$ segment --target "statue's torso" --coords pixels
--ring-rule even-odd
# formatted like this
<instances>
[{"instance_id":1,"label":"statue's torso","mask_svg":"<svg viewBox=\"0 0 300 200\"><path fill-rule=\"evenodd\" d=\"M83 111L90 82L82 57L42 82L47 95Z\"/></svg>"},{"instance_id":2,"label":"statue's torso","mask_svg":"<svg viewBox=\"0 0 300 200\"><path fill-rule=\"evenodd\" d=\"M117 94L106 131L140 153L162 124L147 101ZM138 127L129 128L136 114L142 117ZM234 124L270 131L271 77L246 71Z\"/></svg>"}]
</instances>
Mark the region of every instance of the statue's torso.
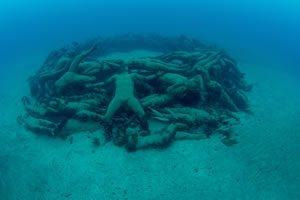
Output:
<instances>
[{"instance_id":1,"label":"statue's torso","mask_svg":"<svg viewBox=\"0 0 300 200\"><path fill-rule=\"evenodd\" d=\"M115 96L119 96L117 97L124 99L128 99L130 97L134 96L134 83L132 77L132 75L125 73L124 74L116 75L116 87Z\"/></svg>"}]
</instances>

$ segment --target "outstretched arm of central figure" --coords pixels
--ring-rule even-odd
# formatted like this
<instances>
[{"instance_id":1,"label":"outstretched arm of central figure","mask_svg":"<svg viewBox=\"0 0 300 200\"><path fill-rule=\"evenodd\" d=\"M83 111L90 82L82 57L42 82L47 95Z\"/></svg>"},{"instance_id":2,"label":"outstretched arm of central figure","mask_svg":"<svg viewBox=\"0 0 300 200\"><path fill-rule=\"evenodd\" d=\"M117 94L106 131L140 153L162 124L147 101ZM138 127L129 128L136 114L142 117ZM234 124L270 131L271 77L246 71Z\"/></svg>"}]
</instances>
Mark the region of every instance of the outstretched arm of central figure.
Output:
<instances>
[{"instance_id":1,"label":"outstretched arm of central figure","mask_svg":"<svg viewBox=\"0 0 300 200\"><path fill-rule=\"evenodd\" d=\"M86 88L89 88L102 87L111 83L115 80L115 76L114 75L112 76L106 80L104 81L95 83L89 84L86 85Z\"/></svg>"}]
</instances>

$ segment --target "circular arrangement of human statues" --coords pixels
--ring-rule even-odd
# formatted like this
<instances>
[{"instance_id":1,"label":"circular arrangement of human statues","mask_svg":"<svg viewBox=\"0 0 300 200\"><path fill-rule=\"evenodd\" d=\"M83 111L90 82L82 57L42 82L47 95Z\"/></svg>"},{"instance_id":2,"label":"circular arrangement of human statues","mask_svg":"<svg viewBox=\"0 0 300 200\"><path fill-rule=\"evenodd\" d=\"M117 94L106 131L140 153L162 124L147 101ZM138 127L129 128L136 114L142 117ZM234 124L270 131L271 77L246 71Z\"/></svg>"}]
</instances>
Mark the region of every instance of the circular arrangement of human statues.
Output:
<instances>
[{"instance_id":1,"label":"circular arrangement of human statues","mask_svg":"<svg viewBox=\"0 0 300 200\"><path fill-rule=\"evenodd\" d=\"M225 145L232 145L236 143L232 126L239 121L238 112L249 112L249 105L246 94L251 90L251 86L244 80L244 74L240 71L236 62L226 51L214 45L207 45L196 39L183 36L175 37L164 37L156 34L142 35L127 34L121 36L109 38L98 38L80 43L74 43L67 47L51 52L37 72L29 80L30 94L22 98L25 112L18 117L18 122L35 134L47 135L51 137L66 139L77 133L84 131L92 132L101 130L103 137L94 137L93 143L97 145L102 143L111 142L130 151L149 148L163 148L168 146L176 140L197 140L208 138L213 134L221 134ZM161 53L152 57L134 57L126 59L104 59L106 55L117 52L127 52L139 49L144 49ZM154 128L152 124L159 125L159 128Z\"/></svg>"}]
</instances>

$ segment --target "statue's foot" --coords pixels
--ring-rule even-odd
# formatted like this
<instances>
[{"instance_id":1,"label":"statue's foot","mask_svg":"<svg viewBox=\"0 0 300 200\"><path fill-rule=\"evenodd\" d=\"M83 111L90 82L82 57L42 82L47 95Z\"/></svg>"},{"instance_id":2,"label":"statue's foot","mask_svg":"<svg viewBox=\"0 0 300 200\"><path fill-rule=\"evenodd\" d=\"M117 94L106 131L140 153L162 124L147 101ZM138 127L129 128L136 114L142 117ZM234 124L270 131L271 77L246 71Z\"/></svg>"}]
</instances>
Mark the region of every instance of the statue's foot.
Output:
<instances>
[{"instance_id":1,"label":"statue's foot","mask_svg":"<svg viewBox=\"0 0 300 200\"><path fill-rule=\"evenodd\" d=\"M136 133L137 134L132 134L128 136L126 145L125 147L127 151L132 152L136 151L136 147L138 142L138 134Z\"/></svg>"},{"instance_id":2,"label":"statue's foot","mask_svg":"<svg viewBox=\"0 0 300 200\"><path fill-rule=\"evenodd\" d=\"M68 121L68 120L69 119L65 118L61 120L56 126L50 134L53 136L57 136L59 133L61 131Z\"/></svg>"}]
</instances>

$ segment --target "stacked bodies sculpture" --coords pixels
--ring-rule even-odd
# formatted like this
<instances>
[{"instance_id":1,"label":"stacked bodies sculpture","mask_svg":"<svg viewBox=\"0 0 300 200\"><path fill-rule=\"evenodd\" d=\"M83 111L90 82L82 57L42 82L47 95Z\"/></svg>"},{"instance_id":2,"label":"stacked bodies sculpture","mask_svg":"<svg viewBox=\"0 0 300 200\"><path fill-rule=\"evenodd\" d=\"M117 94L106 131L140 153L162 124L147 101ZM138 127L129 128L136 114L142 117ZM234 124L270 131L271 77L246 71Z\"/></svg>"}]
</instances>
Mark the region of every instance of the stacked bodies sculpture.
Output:
<instances>
[{"instance_id":1,"label":"stacked bodies sculpture","mask_svg":"<svg viewBox=\"0 0 300 200\"><path fill-rule=\"evenodd\" d=\"M168 146L173 141L181 139L190 139L195 140L207 137L214 133L219 133L223 135L225 144L234 144L231 127L233 122L239 120L235 113L249 111L249 105L246 94L252 87L244 81L244 74L240 72L236 62L225 51L214 46L205 45L197 40L182 36L173 38L163 37L155 34L147 35L138 35L129 34L111 38L97 38L81 44L73 43L70 47L57 50L51 52L39 70L29 79L30 95L22 98L25 110L25 114L18 116L18 122L31 131L38 134L44 134L56 137L66 138L76 132L83 131L94 131L103 127L106 141L113 141L116 145L125 146L128 151L153 147L160 148ZM130 51L137 49L146 49L162 53L158 56L123 59L112 59L108 60L100 59L105 54L122 51ZM154 132L148 125L149 121L159 121L163 127Z\"/></svg>"}]
</instances>

